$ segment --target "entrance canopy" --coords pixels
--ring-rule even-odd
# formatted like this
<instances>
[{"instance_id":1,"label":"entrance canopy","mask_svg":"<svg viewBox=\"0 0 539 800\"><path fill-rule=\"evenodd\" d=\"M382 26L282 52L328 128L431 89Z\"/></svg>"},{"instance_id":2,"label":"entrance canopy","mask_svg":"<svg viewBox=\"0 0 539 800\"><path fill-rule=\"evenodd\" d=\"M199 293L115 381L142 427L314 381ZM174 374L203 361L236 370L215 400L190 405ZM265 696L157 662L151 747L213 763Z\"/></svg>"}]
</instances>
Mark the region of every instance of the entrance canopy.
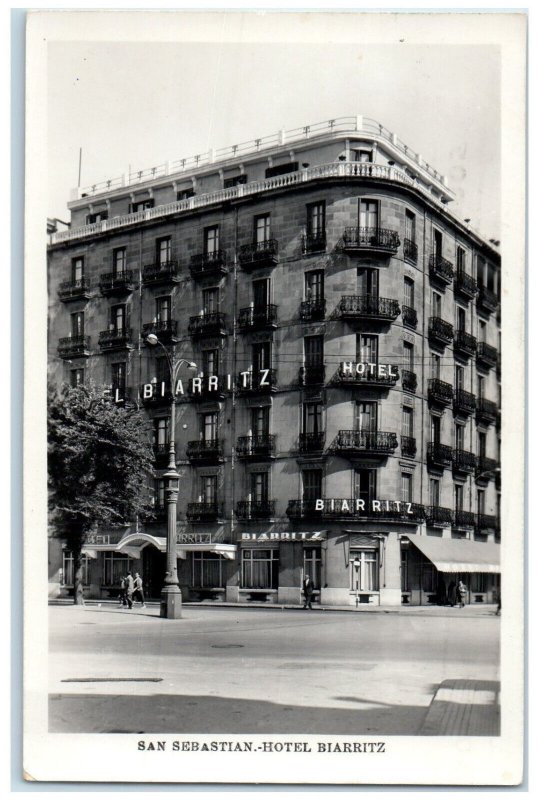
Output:
<instances>
[{"instance_id":1,"label":"entrance canopy","mask_svg":"<svg viewBox=\"0 0 539 800\"><path fill-rule=\"evenodd\" d=\"M409 541L425 556L432 562L438 571L449 573L500 573L500 545L493 543L484 543L472 541L429 537L425 536L409 536Z\"/></svg>"},{"instance_id":2,"label":"entrance canopy","mask_svg":"<svg viewBox=\"0 0 539 800\"><path fill-rule=\"evenodd\" d=\"M82 552L92 558L97 558L98 552L119 552L134 558L140 558L142 549L149 544L154 546L161 552L166 552L167 541L165 537L154 536L140 531L135 532L125 535L116 543L112 542L110 536L102 536L98 543L92 543L90 547L85 547ZM211 541L210 534L205 538L197 534L197 541L184 541L177 543L176 552L178 558L185 559L188 552L205 552L218 554L230 560L234 560L237 549L237 545Z\"/></svg>"}]
</instances>

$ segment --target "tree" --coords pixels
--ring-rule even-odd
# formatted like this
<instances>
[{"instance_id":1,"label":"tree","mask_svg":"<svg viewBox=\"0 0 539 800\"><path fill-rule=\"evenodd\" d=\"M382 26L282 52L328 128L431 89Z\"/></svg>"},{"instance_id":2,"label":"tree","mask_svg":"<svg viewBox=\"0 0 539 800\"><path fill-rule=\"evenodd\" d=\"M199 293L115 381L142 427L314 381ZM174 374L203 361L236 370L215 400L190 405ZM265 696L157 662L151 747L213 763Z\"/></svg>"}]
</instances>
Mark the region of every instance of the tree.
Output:
<instances>
[{"instance_id":1,"label":"tree","mask_svg":"<svg viewBox=\"0 0 539 800\"><path fill-rule=\"evenodd\" d=\"M50 519L56 535L64 539L73 556L75 604L82 604L82 550L89 532L102 525L111 526L125 524L140 514L148 513L148 493L145 488L152 473L152 451L146 418L138 409L122 407L108 398L102 387L83 385L76 387L63 385L59 390L50 385L48 392L48 466Z\"/></svg>"}]
</instances>

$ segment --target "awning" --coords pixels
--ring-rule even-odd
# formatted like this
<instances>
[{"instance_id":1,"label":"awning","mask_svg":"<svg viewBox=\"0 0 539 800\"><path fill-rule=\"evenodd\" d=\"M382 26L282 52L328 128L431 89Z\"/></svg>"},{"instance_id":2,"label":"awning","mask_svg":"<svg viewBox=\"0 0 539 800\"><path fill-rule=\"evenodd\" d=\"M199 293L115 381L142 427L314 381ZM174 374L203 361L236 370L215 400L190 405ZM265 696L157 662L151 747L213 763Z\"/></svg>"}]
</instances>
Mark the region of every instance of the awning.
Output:
<instances>
[{"instance_id":1,"label":"awning","mask_svg":"<svg viewBox=\"0 0 539 800\"><path fill-rule=\"evenodd\" d=\"M424 555L434 564L438 571L449 573L500 573L500 545L493 543L484 543L466 540L449 539L410 535L409 540Z\"/></svg>"},{"instance_id":2,"label":"awning","mask_svg":"<svg viewBox=\"0 0 539 800\"><path fill-rule=\"evenodd\" d=\"M219 543L206 543L184 544L183 543L177 548L185 553L200 552L205 552L214 553L222 556L230 560L234 560L236 554L237 548L235 544Z\"/></svg>"}]
</instances>

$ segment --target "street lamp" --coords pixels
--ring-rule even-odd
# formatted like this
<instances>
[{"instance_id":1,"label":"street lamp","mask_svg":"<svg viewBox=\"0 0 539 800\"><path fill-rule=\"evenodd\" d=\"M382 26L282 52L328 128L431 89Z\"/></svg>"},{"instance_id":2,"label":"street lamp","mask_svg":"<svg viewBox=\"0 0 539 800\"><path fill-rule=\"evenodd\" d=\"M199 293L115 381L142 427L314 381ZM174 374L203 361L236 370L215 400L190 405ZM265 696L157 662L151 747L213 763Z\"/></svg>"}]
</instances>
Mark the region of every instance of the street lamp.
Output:
<instances>
[{"instance_id":1,"label":"street lamp","mask_svg":"<svg viewBox=\"0 0 539 800\"><path fill-rule=\"evenodd\" d=\"M360 559L356 556L353 562L354 570L355 568L356 600L356 608L359 604L359 571L361 564Z\"/></svg>"},{"instance_id":2,"label":"street lamp","mask_svg":"<svg viewBox=\"0 0 539 800\"><path fill-rule=\"evenodd\" d=\"M165 490L167 515L166 573L161 597L160 616L171 619L180 619L181 615L182 598L178 580L177 569L176 533L177 505L179 486L179 475L176 468L175 445L175 387L180 368L185 365L191 369L196 369L197 365L192 361L182 358L175 361L170 355L167 349L155 334L149 334L146 338L146 342L152 346L160 346L164 351L170 371L171 389L171 407L169 433L169 457L167 469L163 476L165 480Z\"/></svg>"}]
</instances>

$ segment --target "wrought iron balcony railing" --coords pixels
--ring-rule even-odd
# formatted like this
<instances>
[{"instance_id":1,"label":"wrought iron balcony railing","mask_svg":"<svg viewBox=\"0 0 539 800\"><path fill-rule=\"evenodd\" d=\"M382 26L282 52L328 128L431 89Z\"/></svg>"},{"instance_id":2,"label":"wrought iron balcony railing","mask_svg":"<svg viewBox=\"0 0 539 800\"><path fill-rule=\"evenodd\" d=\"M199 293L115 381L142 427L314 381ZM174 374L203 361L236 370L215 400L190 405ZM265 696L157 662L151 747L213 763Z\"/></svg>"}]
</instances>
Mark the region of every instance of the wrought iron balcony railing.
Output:
<instances>
[{"instance_id":1,"label":"wrought iron balcony railing","mask_svg":"<svg viewBox=\"0 0 539 800\"><path fill-rule=\"evenodd\" d=\"M168 319L144 324L142 330L142 337L145 342L149 334L152 334L156 336L164 343L175 341L177 336L177 321L175 320Z\"/></svg>"},{"instance_id":2,"label":"wrought iron balcony railing","mask_svg":"<svg viewBox=\"0 0 539 800\"><path fill-rule=\"evenodd\" d=\"M427 463L429 467L440 469L451 466L453 458L453 449L449 446L434 442L429 442L427 445Z\"/></svg>"},{"instance_id":3,"label":"wrought iron balcony railing","mask_svg":"<svg viewBox=\"0 0 539 800\"><path fill-rule=\"evenodd\" d=\"M306 255L325 251L327 244L325 231L314 233L307 233L302 236L302 249L304 254Z\"/></svg>"},{"instance_id":4,"label":"wrought iron balcony railing","mask_svg":"<svg viewBox=\"0 0 539 800\"><path fill-rule=\"evenodd\" d=\"M189 320L188 332L194 338L206 336L220 336L226 334L226 315L221 312L211 312L195 316L191 316Z\"/></svg>"},{"instance_id":5,"label":"wrought iron balcony railing","mask_svg":"<svg viewBox=\"0 0 539 800\"><path fill-rule=\"evenodd\" d=\"M299 368L299 381L301 385L311 386L323 384L325 381L325 364L308 364Z\"/></svg>"},{"instance_id":6,"label":"wrought iron balcony railing","mask_svg":"<svg viewBox=\"0 0 539 800\"><path fill-rule=\"evenodd\" d=\"M496 348L484 342L480 341L477 346L476 359L478 364L489 369L497 366L498 360L498 352Z\"/></svg>"},{"instance_id":7,"label":"wrought iron balcony railing","mask_svg":"<svg viewBox=\"0 0 539 800\"><path fill-rule=\"evenodd\" d=\"M364 367L363 373L353 366L349 369L341 364L333 378L333 382L341 387L363 385L374 387L390 388L395 386L399 377L398 369L397 365L374 365L374 369L370 364L358 365ZM388 367L391 367L391 374L388 374Z\"/></svg>"},{"instance_id":8,"label":"wrought iron balcony railing","mask_svg":"<svg viewBox=\"0 0 539 800\"><path fill-rule=\"evenodd\" d=\"M216 521L222 514L223 507L221 503L217 502L193 502L187 504L186 517L189 522L209 522Z\"/></svg>"},{"instance_id":9,"label":"wrought iron balcony railing","mask_svg":"<svg viewBox=\"0 0 539 800\"><path fill-rule=\"evenodd\" d=\"M496 479L499 469L499 464L497 460L492 458L481 455L479 455L477 461L475 480L478 483L482 483L486 484L491 480Z\"/></svg>"},{"instance_id":10,"label":"wrought iron balcony railing","mask_svg":"<svg viewBox=\"0 0 539 800\"><path fill-rule=\"evenodd\" d=\"M207 463L211 462L222 461L224 457L224 447L223 440L217 438L215 439L209 439L194 441L189 441L187 446L186 453L187 458L192 462L201 463Z\"/></svg>"},{"instance_id":11,"label":"wrought iron balcony railing","mask_svg":"<svg viewBox=\"0 0 539 800\"><path fill-rule=\"evenodd\" d=\"M453 452L453 468L454 472L471 473L476 469L477 458L475 454L471 452L459 449L455 449Z\"/></svg>"},{"instance_id":12,"label":"wrought iron balcony railing","mask_svg":"<svg viewBox=\"0 0 539 800\"><path fill-rule=\"evenodd\" d=\"M403 253L405 260L409 261L415 264L417 263L418 253L418 249L417 244L413 241L409 239L405 238L403 244Z\"/></svg>"},{"instance_id":13,"label":"wrought iron balcony railing","mask_svg":"<svg viewBox=\"0 0 539 800\"><path fill-rule=\"evenodd\" d=\"M454 350L459 352L460 355L469 356L473 355L476 351L477 347L477 338L463 330L457 330L454 334Z\"/></svg>"},{"instance_id":14,"label":"wrought iron balcony railing","mask_svg":"<svg viewBox=\"0 0 539 800\"><path fill-rule=\"evenodd\" d=\"M271 434L256 434L258 435L244 436L238 438L236 446L236 454L238 458L252 459L271 458L275 457L276 449L276 436Z\"/></svg>"},{"instance_id":15,"label":"wrought iron balcony railing","mask_svg":"<svg viewBox=\"0 0 539 800\"><path fill-rule=\"evenodd\" d=\"M430 317L429 319L428 334L429 338L445 346L446 345L451 343L454 334L453 325L438 317Z\"/></svg>"},{"instance_id":16,"label":"wrought iron balcony railing","mask_svg":"<svg viewBox=\"0 0 539 800\"><path fill-rule=\"evenodd\" d=\"M266 393L275 391L277 384L277 374L275 369L263 369L258 372L247 371L238 374L238 378L237 389L239 393Z\"/></svg>"},{"instance_id":17,"label":"wrought iron balcony railing","mask_svg":"<svg viewBox=\"0 0 539 800\"><path fill-rule=\"evenodd\" d=\"M475 394L462 390L457 390L454 397L453 406L454 412L458 414L467 416L474 412L476 405L476 398Z\"/></svg>"},{"instance_id":18,"label":"wrought iron balcony railing","mask_svg":"<svg viewBox=\"0 0 539 800\"><path fill-rule=\"evenodd\" d=\"M492 515L480 514L478 512L476 526L478 530L483 531L493 531L497 530L498 526L498 521L496 516Z\"/></svg>"},{"instance_id":19,"label":"wrought iron balcony railing","mask_svg":"<svg viewBox=\"0 0 539 800\"><path fill-rule=\"evenodd\" d=\"M135 282L132 270L124 270L119 272L105 273L99 276L99 287L102 294L106 296L111 295L128 293L134 290Z\"/></svg>"},{"instance_id":20,"label":"wrought iron balcony railing","mask_svg":"<svg viewBox=\"0 0 539 800\"><path fill-rule=\"evenodd\" d=\"M324 448L326 435L324 431L319 433L300 433L299 438L299 450L303 453L321 452Z\"/></svg>"},{"instance_id":21,"label":"wrought iron balcony railing","mask_svg":"<svg viewBox=\"0 0 539 800\"><path fill-rule=\"evenodd\" d=\"M288 505L286 511L287 517L295 519L320 519L322 516L322 509L318 509L316 500L308 500L294 499L288 501Z\"/></svg>"},{"instance_id":22,"label":"wrought iron balcony railing","mask_svg":"<svg viewBox=\"0 0 539 800\"><path fill-rule=\"evenodd\" d=\"M476 301L477 307L489 314L497 310L498 305L498 298L495 292L484 286L479 286L478 295Z\"/></svg>"},{"instance_id":23,"label":"wrought iron balcony railing","mask_svg":"<svg viewBox=\"0 0 539 800\"><path fill-rule=\"evenodd\" d=\"M477 398L476 407L476 419L489 424L496 422L498 407L496 403L481 397Z\"/></svg>"},{"instance_id":24,"label":"wrought iron balcony railing","mask_svg":"<svg viewBox=\"0 0 539 800\"><path fill-rule=\"evenodd\" d=\"M338 309L339 316L343 319L367 319L385 321L394 321L400 313L400 309L398 301L394 299L382 298L372 295L354 295L350 296L342 296Z\"/></svg>"},{"instance_id":25,"label":"wrought iron balcony railing","mask_svg":"<svg viewBox=\"0 0 539 800\"><path fill-rule=\"evenodd\" d=\"M170 283L178 282L180 278L179 274L178 263L175 259L170 261L151 264L143 267L142 276L142 281L144 285L162 285Z\"/></svg>"},{"instance_id":26,"label":"wrought iron balcony railing","mask_svg":"<svg viewBox=\"0 0 539 800\"><path fill-rule=\"evenodd\" d=\"M190 271L192 278L197 279L207 277L217 277L227 273L227 259L225 250L218 250L207 253L205 252L193 255L190 262Z\"/></svg>"},{"instance_id":27,"label":"wrought iron balcony railing","mask_svg":"<svg viewBox=\"0 0 539 800\"><path fill-rule=\"evenodd\" d=\"M477 293L478 289L476 280L471 275L467 274L463 268L459 267L458 266L455 284L455 291L468 298L473 299Z\"/></svg>"},{"instance_id":28,"label":"wrought iron balcony railing","mask_svg":"<svg viewBox=\"0 0 539 800\"><path fill-rule=\"evenodd\" d=\"M473 528L476 523L476 516L474 512L467 511L460 509L456 509L454 517L454 523L455 527L462 528Z\"/></svg>"},{"instance_id":29,"label":"wrought iron balcony railing","mask_svg":"<svg viewBox=\"0 0 539 800\"><path fill-rule=\"evenodd\" d=\"M364 250L393 253L396 252L400 244L400 239L397 231L384 228L366 227L345 227L343 234L343 249L349 253Z\"/></svg>"},{"instance_id":30,"label":"wrought iron balcony railing","mask_svg":"<svg viewBox=\"0 0 539 800\"><path fill-rule=\"evenodd\" d=\"M415 437L401 435L401 455L411 458L415 458L417 450Z\"/></svg>"},{"instance_id":31,"label":"wrought iron balcony railing","mask_svg":"<svg viewBox=\"0 0 539 800\"><path fill-rule=\"evenodd\" d=\"M406 305L402 305L402 320L404 325L411 328L416 329L418 321L417 313L416 309Z\"/></svg>"},{"instance_id":32,"label":"wrought iron balcony railing","mask_svg":"<svg viewBox=\"0 0 539 800\"><path fill-rule=\"evenodd\" d=\"M431 279L437 280L438 282L449 285L453 282L454 272L453 264L446 259L439 255L431 254L429 261L429 271Z\"/></svg>"},{"instance_id":33,"label":"wrought iron balcony railing","mask_svg":"<svg viewBox=\"0 0 539 800\"><path fill-rule=\"evenodd\" d=\"M76 280L65 281L60 284L58 290L58 296L61 301L66 302L72 300L85 299L89 299L90 295L90 287L89 282L84 278Z\"/></svg>"},{"instance_id":34,"label":"wrought iron balcony railing","mask_svg":"<svg viewBox=\"0 0 539 800\"><path fill-rule=\"evenodd\" d=\"M300 319L307 321L313 321L325 319L326 305L326 300L323 298L318 298L316 299L301 301L300 312Z\"/></svg>"},{"instance_id":35,"label":"wrought iron balcony railing","mask_svg":"<svg viewBox=\"0 0 539 800\"><path fill-rule=\"evenodd\" d=\"M438 506L428 506L426 509L426 520L428 525L437 526L447 526L453 524L454 518L454 512L450 509Z\"/></svg>"},{"instance_id":36,"label":"wrought iron balcony railing","mask_svg":"<svg viewBox=\"0 0 539 800\"><path fill-rule=\"evenodd\" d=\"M453 400L454 393L452 385L437 378L433 378L428 380L428 398L431 404L436 404L444 406L450 405Z\"/></svg>"},{"instance_id":37,"label":"wrought iron balcony railing","mask_svg":"<svg viewBox=\"0 0 539 800\"><path fill-rule=\"evenodd\" d=\"M239 501L236 506L236 515L239 520L247 520L268 519L275 516L275 512L276 500L264 500L262 501Z\"/></svg>"},{"instance_id":38,"label":"wrought iron balcony railing","mask_svg":"<svg viewBox=\"0 0 539 800\"><path fill-rule=\"evenodd\" d=\"M155 462L161 465L165 464L168 460L169 452L170 447L168 443L157 443L153 445L154 458Z\"/></svg>"},{"instance_id":39,"label":"wrought iron balcony railing","mask_svg":"<svg viewBox=\"0 0 539 800\"><path fill-rule=\"evenodd\" d=\"M238 326L241 330L258 330L268 328L277 328L277 305L269 304L262 307L254 307L252 306L240 309L237 322Z\"/></svg>"},{"instance_id":40,"label":"wrought iron balcony railing","mask_svg":"<svg viewBox=\"0 0 539 800\"><path fill-rule=\"evenodd\" d=\"M402 386L403 390L415 393L417 389L417 377L416 373L403 368L401 378Z\"/></svg>"},{"instance_id":41,"label":"wrought iron balcony railing","mask_svg":"<svg viewBox=\"0 0 539 800\"><path fill-rule=\"evenodd\" d=\"M278 241L275 239L268 239L263 241L241 246L239 250L238 259L241 266L245 269L260 267L272 266L276 264L278 260Z\"/></svg>"},{"instance_id":42,"label":"wrought iron balcony railing","mask_svg":"<svg viewBox=\"0 0 539 800\"><path fill-rule=\"evenodd\" d=\"M109 351L131 349L134 345L132 339L132 333L131 329L122 328L116 329L101 331L99 335L99 346L102 351Z\"/></svg>"},{"instance_id":43,"label":"wrought iron balcony railing","mask_svg":"<svg viewBox=\"0 0 539 800\"><path fill-rule=\"evenodd\" d=\"M364 453L387 455L395 452L398 442L396 434L391 432L372 431L340 430L331 447L332 451L342 454L354 454L359 452Z\"/></svg>"},{"instance_id":44,"label":"wrought iron balcony railing","mask_svg":"<svg viewBox=\"0 0 539 800\"><path fill-rule=\"evenodd\" d=\"M86 357L90 355L90 336L79 335L77 336L73 336L63 337L59 339L58 348L58 354L61 358L80 357Z\"/></svg>"}]
</instances>

